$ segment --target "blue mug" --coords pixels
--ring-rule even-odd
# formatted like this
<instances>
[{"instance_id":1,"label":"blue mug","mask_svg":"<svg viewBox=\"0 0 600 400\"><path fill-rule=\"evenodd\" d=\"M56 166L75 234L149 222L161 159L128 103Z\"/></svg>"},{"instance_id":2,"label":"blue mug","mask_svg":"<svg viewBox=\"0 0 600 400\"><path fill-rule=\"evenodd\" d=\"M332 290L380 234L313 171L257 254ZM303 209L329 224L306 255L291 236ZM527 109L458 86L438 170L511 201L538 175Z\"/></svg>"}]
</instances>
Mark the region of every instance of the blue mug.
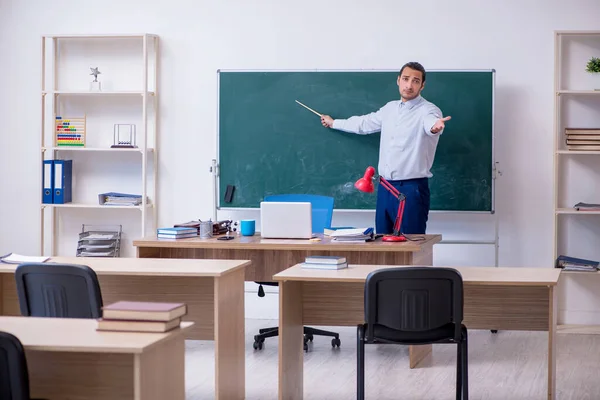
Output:
<instances>
[{"instance_id":1,"label":"blue mug","mask_svg":"<svg viewBox=\"0 0 600 400\"><path fill-rule=\"evenodd\" d=\"M247 220L241 220L240 223L240 230L242 235L245 236L253 236L255 233L255 220L245 219Z\"/></svg>"}]
</instances>

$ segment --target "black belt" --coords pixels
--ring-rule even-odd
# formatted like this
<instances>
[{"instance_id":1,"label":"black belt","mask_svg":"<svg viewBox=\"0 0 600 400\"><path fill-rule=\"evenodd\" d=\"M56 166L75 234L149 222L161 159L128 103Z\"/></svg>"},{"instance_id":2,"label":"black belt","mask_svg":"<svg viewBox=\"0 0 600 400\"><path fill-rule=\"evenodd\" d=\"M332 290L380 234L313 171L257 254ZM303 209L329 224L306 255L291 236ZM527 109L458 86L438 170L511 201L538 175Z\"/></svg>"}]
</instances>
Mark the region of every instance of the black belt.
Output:
<instances>
[{"instance_id":1,"label":"black belt","mask_svg":"<svg viewBox=\"0 0 600 400\"><path fill-rule=\"evenodd\" d=\"M427 183L429 178L425 177L423 178L416 178L401 180L387 180L392 184L399 184L418 183Z\"/></svg>"}]
</instances>

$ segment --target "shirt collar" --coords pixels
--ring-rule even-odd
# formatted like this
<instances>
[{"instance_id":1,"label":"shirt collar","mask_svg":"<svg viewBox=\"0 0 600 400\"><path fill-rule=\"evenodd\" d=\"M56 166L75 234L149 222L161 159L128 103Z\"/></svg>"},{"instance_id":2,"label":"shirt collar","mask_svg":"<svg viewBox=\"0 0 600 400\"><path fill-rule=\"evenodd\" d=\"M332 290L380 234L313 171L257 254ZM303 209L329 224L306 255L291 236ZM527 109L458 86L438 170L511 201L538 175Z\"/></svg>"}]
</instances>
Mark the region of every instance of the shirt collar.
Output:
<instances>
[{"instance_id":1,"label":"shirt collar","mask_svg":"<svg viewBox=\"0 0 600 400\"><path fill-rule=\"evenodd\" d=\"M422 96L420 95L415 98L411 100L404 102L401 101L403 100L400 100L404 105L406 107L410 110L411 109L422 101Z\"/></svg>"}]
</instances>

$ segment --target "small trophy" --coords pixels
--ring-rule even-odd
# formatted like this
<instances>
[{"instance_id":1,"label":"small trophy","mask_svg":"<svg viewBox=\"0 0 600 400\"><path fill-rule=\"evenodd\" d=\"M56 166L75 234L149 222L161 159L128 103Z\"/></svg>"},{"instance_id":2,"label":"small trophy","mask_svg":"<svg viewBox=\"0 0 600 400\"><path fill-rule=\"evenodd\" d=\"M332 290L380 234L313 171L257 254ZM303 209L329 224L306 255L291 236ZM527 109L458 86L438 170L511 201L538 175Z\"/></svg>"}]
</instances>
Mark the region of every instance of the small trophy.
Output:
<instances>
[{"instance_id":1,"label":"small trophy","mask_svg":"<svg viewBox=\"0 0 600 400\"><path fill-rule=\"evenodd\" d=\"M94 68L90 68L92 72L89 74L94 76L94 80L90 83L90 91L101 91L101 82L97 80L97 76L102 73L98 70L98 67Z\"/></svg>"}]
</instances>

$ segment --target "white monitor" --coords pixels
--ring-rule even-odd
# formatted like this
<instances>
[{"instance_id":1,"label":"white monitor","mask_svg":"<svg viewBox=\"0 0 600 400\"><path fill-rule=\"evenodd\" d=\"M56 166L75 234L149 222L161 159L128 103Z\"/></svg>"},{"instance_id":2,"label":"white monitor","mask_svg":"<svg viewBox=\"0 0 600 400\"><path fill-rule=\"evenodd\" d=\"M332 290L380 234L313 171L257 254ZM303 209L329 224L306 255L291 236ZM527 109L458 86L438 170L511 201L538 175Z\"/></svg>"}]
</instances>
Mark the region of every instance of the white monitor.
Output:
<instances>
[{"instance_id":1,"label":"white monitor","mask_svg":"<svg viewBox=\"0 0 600 400\"><path fill-rule=\"evenodd\" d=\"M261 210L261 237L266 238L289 239L310 239L312 236L312 206L310 202L261 202L260 206Z\"/></svg>"}]
</instances>

